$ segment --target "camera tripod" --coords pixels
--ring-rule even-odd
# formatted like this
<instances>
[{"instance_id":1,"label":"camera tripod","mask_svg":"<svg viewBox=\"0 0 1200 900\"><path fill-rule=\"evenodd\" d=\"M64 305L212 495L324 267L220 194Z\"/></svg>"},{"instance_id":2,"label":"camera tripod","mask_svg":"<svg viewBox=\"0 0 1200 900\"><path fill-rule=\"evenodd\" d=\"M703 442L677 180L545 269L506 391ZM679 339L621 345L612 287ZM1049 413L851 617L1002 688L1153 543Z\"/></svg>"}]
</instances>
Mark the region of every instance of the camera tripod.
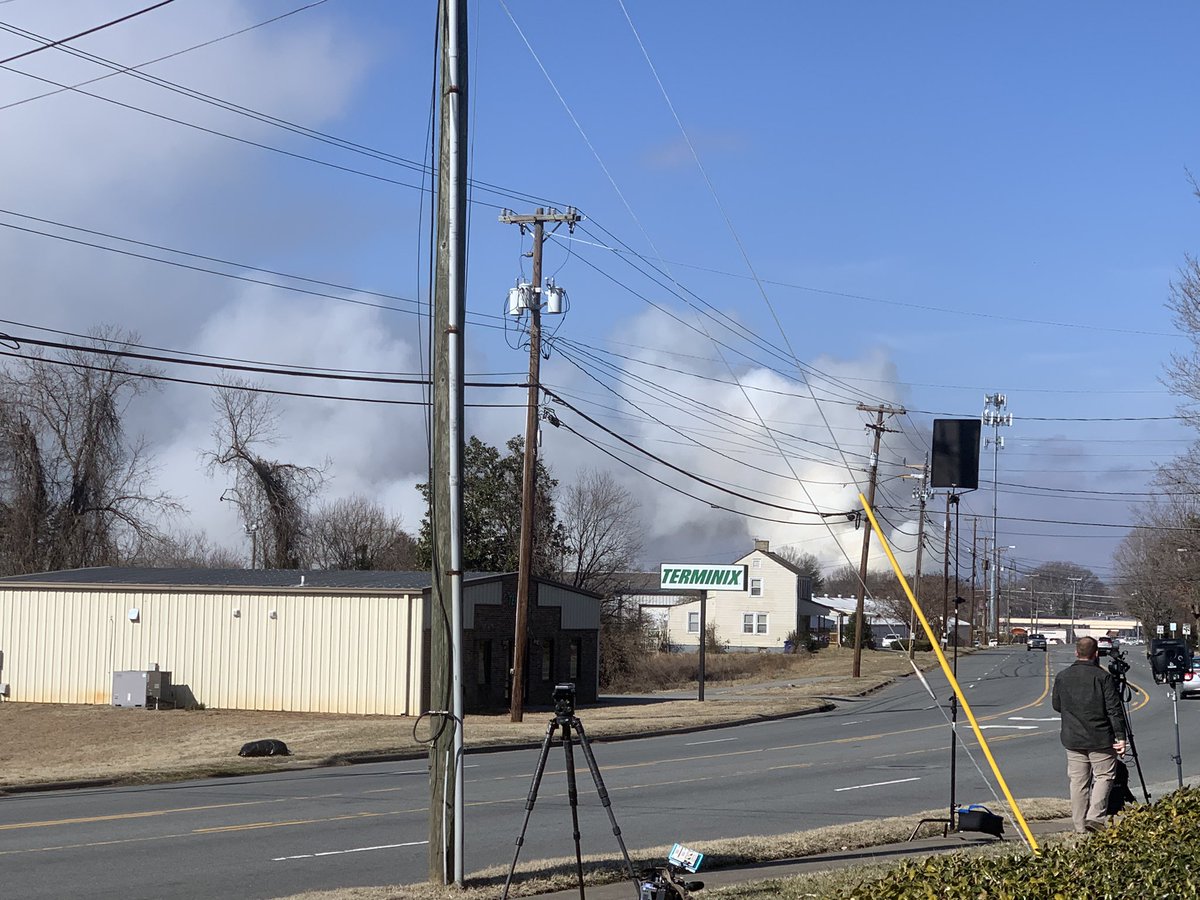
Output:
<instances>
[{"instance_id":1,"label":"camera tripod","mask_svg":"<svg viewBox=\"0 0 1200 900\"><path fill-rule=\"evenodd\" d=\"M599 798L607 814L624 859L629 876L633 883L635 896L640 897L640 884L634 871L630 857L611 807L610 799L581 721L569 705L559 702L554 717L549 721L527 799L523 824L516 840L516 849L504 886L501 900L507 900L511 882L522 846L548 758L552 739L557 729L561 728L565 757L568 797L572 820L579 894L581 900L585 897L578 812L578 798L573 751L574 733L584 754Z\"/></svg>"},{"instance_id":2,"label":"camera tripod","mask_svg":"<svg viewBox=\"0 0 1200 900\"><path fill-rule=\"evenodd\" d=\"M1143 795L1147 804L1151 803L1151 797L1146 785L1135 743L1133 727L1128 708L1134 690L1140 690L1128 682L1126 675L1129 665L1122 653L1114 653L1109 665L1109 671L1113 678L1121 703L1122 715L1125 727L1128 750L1133 759L1141 786Z\"/></svg>"}]
</instances>

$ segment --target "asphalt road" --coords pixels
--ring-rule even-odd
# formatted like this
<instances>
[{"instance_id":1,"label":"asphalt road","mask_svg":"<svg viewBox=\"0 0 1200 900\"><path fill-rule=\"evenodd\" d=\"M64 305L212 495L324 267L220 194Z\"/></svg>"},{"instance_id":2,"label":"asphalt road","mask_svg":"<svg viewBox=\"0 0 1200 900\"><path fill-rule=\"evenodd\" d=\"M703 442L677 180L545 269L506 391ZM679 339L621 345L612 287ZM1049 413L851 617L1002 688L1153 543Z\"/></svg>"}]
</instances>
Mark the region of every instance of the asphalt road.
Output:
<instances>
[{"instance_id":1,"label":"asphalt road","mask_svg":"<svg viewBox=\"0 0 1200 900\"><path fill-rule=\"evenodd\" d=\"M415 761L163 785L16 795L0 798L0 864L5 898L271 898L312 889L419 881L426 877L428 780L423 762ZM908 678L866 699L841 699L833 712L752 725L593 745L618 823L630 848L726 837L768 835L939 807L949 802L949 726L918 678ZM1059 646L1047 653L995 648L960 659L960 681L1006 780L1016 797L1066 796L1065 764L1048 690L1054 674L1071 660L1070 648ZM538 751L516 750L467 755L467 871L511 861ZM1149 693L1135 693L1130 705L1142 767L1150 784L1176 780L1173 716L1165 688L1152 685L1141 648L1130 648L1131 680ZM521 859L573 855L563 748L553 745ZM960 713L957 800L1003 808L986 760ZM616 852L616 842L581 753L576 751L584 852ZM1179 703L1185 772L1200 772L1193 755L1200 746L1200 699ZM950 690L941 674L929 674L929 683L940 700L948 701Z\"/></svg>"}]
</instances>

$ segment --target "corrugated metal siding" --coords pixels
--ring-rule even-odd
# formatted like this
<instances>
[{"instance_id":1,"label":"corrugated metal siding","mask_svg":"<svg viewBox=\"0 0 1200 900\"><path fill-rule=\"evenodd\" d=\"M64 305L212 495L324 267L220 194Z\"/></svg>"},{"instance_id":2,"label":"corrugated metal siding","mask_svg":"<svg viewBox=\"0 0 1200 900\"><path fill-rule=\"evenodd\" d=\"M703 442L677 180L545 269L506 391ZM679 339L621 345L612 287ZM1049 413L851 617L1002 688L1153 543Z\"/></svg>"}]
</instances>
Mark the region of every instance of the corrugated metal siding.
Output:
<instances>
[{"instance_id":1,"label":"corrugated metal siding","mask_svg":"<svg viewBox=\"0 0 1200 900\"><path fill-rule=\"evenodd\" d=\"M477 604L484 604L497 606L501 605L503 596L503 581L492 581L485 584L466 586L463 591L463 631L474 629L475 623L474 609Z\"/></svg>"},{"instance_id":2,"label":"corrugated metal siding","mask_svg":"<svg viewBox=\"0 0 1200 900\"><path fill-rule=\"evenodd\" d=\"M4 655L0 679L11 684L11 699L24 702L110 703L112 671L150 669L155 663L172 672L172 682L189 688L196 701L209 707L400 715L415 715L420 711L421 596L275 593L191 593L148 589L124 590L0 590L0 650ZM139 609L138 622L129 621L128 610Z\"/></svg>"},{"instance_id":3,"label":"corrugated metal siding","mask_svg":"<svg viewBox=\"0 0 1200 900\"><path fill-rule=\"evenodd\" d=\"M598 629L600 625L600 603L598 599L556 586L540 583L537 587L537 598L539 607L558 606L562 608L562 622L561 626L564 630L581 629Z\"/></svg>"}]
</instances>

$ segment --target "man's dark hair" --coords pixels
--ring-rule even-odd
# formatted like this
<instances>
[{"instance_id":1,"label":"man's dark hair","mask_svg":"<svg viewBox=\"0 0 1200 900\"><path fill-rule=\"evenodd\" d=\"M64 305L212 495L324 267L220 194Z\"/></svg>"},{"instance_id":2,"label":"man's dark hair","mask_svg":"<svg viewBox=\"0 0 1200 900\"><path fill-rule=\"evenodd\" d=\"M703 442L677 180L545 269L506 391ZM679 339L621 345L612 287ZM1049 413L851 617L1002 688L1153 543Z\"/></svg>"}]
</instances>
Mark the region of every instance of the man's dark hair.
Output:
<instances>
[{"instance_id":1,"label":"man's dark hair","mask_svg":"<svg viewBox=\"0 0 1200 900\"><path fill-rule=\"evenodd\" d=\"M1096 655L1098 650L1098 645L1095 638L1089 636L1085 636L1078 639L1076 643L1076 656L1080 659L1088 659Z\"/></svg>"}]
</instances>

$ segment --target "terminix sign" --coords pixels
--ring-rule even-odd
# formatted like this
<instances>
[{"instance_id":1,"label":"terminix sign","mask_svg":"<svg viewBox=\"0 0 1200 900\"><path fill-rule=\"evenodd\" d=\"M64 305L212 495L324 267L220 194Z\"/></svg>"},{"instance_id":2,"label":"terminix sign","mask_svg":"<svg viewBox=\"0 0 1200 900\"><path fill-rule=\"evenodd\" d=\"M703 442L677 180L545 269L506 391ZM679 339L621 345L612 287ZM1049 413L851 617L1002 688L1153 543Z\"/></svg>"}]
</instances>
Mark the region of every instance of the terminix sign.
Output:
<instances>
[{"instance_id":1,"label":"terminix sign","mask_svg":"<svg viewBox=\"0 0 1200 900\"><path fill-rule=\"evenodd\" d=\"M747 586L747 565L695 564L661 564L660 573L660 588L675 588L702 589L712 591L745 591Z\"/></svg>"}]
</instances>

